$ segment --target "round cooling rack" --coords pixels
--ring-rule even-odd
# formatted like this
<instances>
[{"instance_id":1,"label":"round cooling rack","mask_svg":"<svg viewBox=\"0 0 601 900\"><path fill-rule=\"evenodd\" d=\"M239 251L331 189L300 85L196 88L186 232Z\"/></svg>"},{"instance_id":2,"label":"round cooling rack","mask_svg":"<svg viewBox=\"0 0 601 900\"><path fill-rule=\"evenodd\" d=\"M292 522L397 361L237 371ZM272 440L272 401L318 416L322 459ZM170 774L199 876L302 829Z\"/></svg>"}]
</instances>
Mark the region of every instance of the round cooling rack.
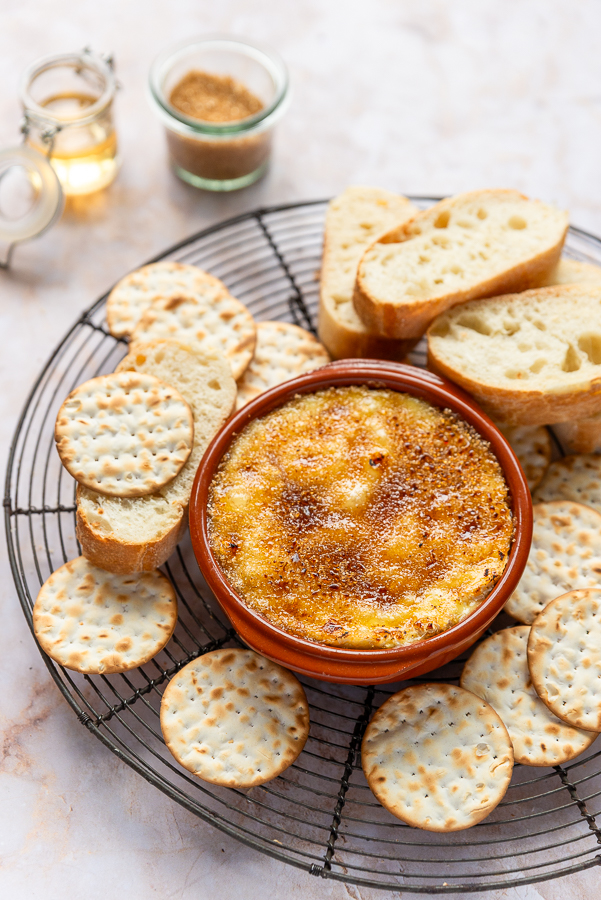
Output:
<instances>
[{"instance_id":1,"label":"round cooling rack","mask_svg":"<svg viewBox=\"0 0 601 900\"><path fill-rule=\"evenodd\" d=\"M51 675L83 725L132 768L191 812L254 848L318 876L376 888L430 894L476 891L531 883L575 872L601 863L601 831L595 817L601 812L601 750L599 743L571 764L549 768L516 767L506 798L486 820L467 831L448 834L429 833L406 826L380 806L366 784L359 762L361 738L371 715L401 684L375 688L340 686L302 678L310 705L311 733L298 761L277 779L246 792L214 786L196 779L176 764L163 743L159 725L160 696L170 677L189 661L207 651L236 643L236 636L199 574L189 542L185 539L164 568L177 590L181 617L171 642L152 662L128 674L90 677L67 671L42 654ZM79 554L75 531L74 483L61 466L54 447L53 427L59 406L73 387L96 375L111 372L127 351L127 344L110 336L104 321L106 294L82 314L50 357L33 388L17 426L10 451L4 503L9 554L14 579L26 619L32 626L32 607L40 586L56 568ZM193 236L159 257L198 265L222 279L258 320L279 319L314 329L325 205L322 201L265 209L237 217ZM567 255L601 265L601 240L572 227L566 245ZM463 660L457 660L427 679L458 683ZM424 350L418 347L411 361L424 365ZM417 205L430 206L431 198L416 198Z\"/></svg>"}]
</instances>

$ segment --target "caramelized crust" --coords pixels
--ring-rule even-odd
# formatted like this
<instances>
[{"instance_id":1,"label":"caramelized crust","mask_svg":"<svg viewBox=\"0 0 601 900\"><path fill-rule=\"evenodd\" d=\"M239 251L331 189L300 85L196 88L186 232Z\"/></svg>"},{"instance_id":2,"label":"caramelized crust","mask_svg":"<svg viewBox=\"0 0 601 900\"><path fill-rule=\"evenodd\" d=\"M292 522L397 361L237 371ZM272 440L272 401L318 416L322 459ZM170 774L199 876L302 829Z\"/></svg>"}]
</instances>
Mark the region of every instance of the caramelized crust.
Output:
<instances>
[{"instance_id":1,"label":"caramelized crust","mask_svg":"<svg viewBox=\"0 0 601 900\"><path fill-rule=\"evenodd\" d=\"M209 529L211 545L222 570L246 604L283 629L306 639L352 648L388 648L408 644L448 629L471 612L493 587L504 570L513 535L513 522L505 480L490 447L470 426L453 413L396 391L355 387L329 389L295 399L244 429L234 442L214 478L209 496Z\"/></svg>"}]
</instances>

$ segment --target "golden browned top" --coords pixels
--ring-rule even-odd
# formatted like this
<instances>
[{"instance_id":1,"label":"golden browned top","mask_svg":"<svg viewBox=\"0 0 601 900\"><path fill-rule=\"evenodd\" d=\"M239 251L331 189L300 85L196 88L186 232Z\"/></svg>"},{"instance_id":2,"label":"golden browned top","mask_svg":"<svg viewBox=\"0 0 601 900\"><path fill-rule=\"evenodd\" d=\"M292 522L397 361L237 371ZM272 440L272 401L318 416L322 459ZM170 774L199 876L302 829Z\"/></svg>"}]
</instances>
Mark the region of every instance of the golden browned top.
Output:
<instances>
[{"instance_id":1,"label":"golden browned top","mask_svg":"<svg viewBox=\"0 0 601 900\"><path fill-rule=\"evenodd\" d=\"M169 100L172 106L189 117L209 122L220 123L234 121L246 118L255 114L263 108L262 102L241 83L229 76L194 70L187 73L175 86L171 92Z\"/></svg>"},{"instance_id":2,"label":"golden browned top","mask_svg":"<svg viewBox=\"0 0 601 900\"><path fill-rule=\"evenodd\" d=\"M288 632L312 640L340 646L364 648L401 646L446 630L468 614L488 594L504 570L514 532L506 482L491 448L469 425L453 413L399 392L363 387L334 388L299 397L246 427L234 442L214 478L209 496L209 531L211 544L220 566L245 603Z\"/></svg>"}]
</instances>

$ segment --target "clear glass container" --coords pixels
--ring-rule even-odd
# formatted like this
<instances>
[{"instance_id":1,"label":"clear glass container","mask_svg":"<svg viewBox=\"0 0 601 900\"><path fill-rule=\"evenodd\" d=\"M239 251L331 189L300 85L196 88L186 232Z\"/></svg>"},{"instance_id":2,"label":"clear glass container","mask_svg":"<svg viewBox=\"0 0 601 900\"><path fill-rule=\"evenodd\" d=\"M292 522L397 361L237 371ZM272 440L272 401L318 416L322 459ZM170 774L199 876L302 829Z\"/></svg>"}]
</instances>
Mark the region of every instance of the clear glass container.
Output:
<instances>
[{"instance_id":1,"label":"clear glass container","mask_svg":"<svg viewBox=\"0 0 601 900\"><path fill-rule=\"evenodd\" d=\"M25 72L21 85L20 96L24 112L24 130L27 144L48 157L59 178L64 194L68 196L88 194L105 187L113 181L119 166L112 106L116 89L116 84L111 61L85 50L81 53L54 55L38 60Z\"/></svg>"},{"instance_id":2,"label":"clear glass container","mask_svg":"<svg viewBox=\"0 0 601 900\"><path fill-rule=\"evenodd\" d=\"M285 110L288 99L288 75L283 61L273 52L228 37L214 36L181 44L162 53L153 64L150 74L150 89L153 105L164 123L171 166L181 179L197 187L214 191L229 191L244 187L258 180L267 170L271 151L273 128ZM253 115L229 121L217 122L190 117L174 107L171 101L173 91L189 73L199 73L220 78L229 77L252 94L263 106Z\"/></svg>"}]
</instances>

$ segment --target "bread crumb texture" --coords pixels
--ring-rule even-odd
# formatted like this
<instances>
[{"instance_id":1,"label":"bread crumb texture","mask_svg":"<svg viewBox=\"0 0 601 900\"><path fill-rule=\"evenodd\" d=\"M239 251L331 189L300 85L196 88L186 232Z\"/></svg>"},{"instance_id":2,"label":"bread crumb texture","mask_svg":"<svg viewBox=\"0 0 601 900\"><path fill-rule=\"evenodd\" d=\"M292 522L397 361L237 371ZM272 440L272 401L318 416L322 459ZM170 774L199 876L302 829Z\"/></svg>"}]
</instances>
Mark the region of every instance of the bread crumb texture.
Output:
<instances>
[{"instance_id":1,"label":"bread crumb texture","mask_svg":"<svg viewBox=\"0 0 601 900\"><path fill-rule=\"evenodd\" d=\"M595 414L601 409L601 285L585 284L544 288L464 304L439 316L428 331L428 352L431 365L469 390L496 417L514 424L550 424Z\"/></svg>"},{"instance_id":2,"label":"bread crumb texture","mask_svg":"<svg viewBox=\"0 0 601 900\"><path fill-rule=\"evenodd\" d=\"M382 293L393 302L409 302L413 299L441 296L470 288L536 255L543 246L557 243L567 224L565 215L545 204L530 200L512 191L490 191L464 195L448 200L421 214L405 226L396 239L393 235L375 243L366 253L361 264L363 277L375 293Z\"/></svg>"}]
</instances>

